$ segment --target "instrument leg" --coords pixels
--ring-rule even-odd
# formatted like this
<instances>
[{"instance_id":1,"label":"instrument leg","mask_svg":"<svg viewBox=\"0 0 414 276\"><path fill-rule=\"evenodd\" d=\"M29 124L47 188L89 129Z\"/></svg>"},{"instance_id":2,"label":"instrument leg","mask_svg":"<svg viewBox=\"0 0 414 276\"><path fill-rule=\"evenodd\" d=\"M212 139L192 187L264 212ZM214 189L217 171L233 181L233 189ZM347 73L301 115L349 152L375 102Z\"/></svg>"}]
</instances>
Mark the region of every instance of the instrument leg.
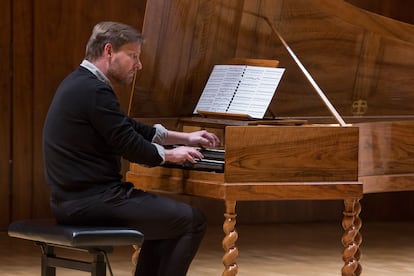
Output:
<instances>
[{"instance_id":1,"label":"instrument leg","mask_svg":"<svg viewBox=\"0 0 414 276\"><path fill-rule=\"evenodd\" d=\"M343 260L345 264L342 268L342 276L358 276L361 274L362 268L359 262L360 256L360 251L359 247L362 241L362 238L359 232L361 225L361 220L359 214L361 210L361 206L358 199L344 199L345 208L344 215L342 223L343 228L345 231L342 237L342 243L344 247L343 254Z\"/></svg>"},{"instance_id":2,"label":"instrument leg","mask_svg":"<svg viewBox=\"0 0 414 276\"><path fill-rule=\"evenodd\" d=\"M224 215L225 219L223 226L223 230L225 234L222 244L225 253L222 259L225 269L222 274L222 276L235 276L238 271L238 267L236 262L236 258L238 255L238 250L235 244L238 238L238 234L235 228L236 220L236 212L235 214L236 201L229 201L225 200L226 211Z\"/></svg>"},{"instance_id":3,"label":"instrument leg","mask_svg":"<svg viewBox=\"0 0 414 276\"><path fill-rule=\"evenodd\" d=\"M131 261L133 265L133 268L132 275L135 275L136 266L138 262L139 254L141 247L138 245L132 245L132 246L134 250L133 255L132 253Z\"/></svg>"}]
</instances>

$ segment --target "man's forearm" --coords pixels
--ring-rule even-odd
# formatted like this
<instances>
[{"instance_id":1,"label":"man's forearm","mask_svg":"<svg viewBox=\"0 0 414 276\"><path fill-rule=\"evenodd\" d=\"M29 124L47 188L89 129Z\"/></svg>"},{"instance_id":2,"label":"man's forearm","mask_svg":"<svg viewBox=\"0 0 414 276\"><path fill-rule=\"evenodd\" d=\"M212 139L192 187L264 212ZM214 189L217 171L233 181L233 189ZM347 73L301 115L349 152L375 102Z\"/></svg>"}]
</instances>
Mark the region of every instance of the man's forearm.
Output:
<instances>
[{"instance_id":1,"label":"man's forearm","mask_svg":"<svg viewBox=\"0 0 414 276\"><path fill-rule=\"evenodd\" d=\"M179 144L187 145L189 142L189 133L181 132L179 132L168 130L167 134L164 140L164 145L168 145Z\"/></svg>"}]
</instances>

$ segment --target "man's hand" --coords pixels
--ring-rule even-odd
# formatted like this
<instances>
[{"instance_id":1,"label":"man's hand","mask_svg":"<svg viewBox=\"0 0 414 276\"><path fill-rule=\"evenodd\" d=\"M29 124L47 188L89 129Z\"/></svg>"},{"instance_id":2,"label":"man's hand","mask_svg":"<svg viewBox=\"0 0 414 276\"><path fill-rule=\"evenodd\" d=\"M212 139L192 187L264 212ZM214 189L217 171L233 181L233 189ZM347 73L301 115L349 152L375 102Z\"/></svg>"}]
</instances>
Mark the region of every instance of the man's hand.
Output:
<instances>
[{"instance_id":1,"label":"man's hand","mask_svg":"<svg viewBox=\"0 0 414 276\"><path fill-rule=\"evenodd\" d=\"M203 156L197 149L192 147L191 147L182 146L171 149L166 149L165 152L165 161L171 162L174 163L182 163L186 161L190 162L191 163L196 163L196 159L200 159L200 161L203 157Z\"/></svg>"},{"instance_id":2,"label":"man's hand","mask_svg":"<svg viewBox=\"0 0 414 276\"><path fill-rule=\"evenodd\" d=\"M190 145L204 147L208 147L213 148L219 145L220 141L218 137L213 133L211 133L205 130L199 130L201 131L197 131L190 133L189 132L188 143Z\"/></svg>"}]
</instances>

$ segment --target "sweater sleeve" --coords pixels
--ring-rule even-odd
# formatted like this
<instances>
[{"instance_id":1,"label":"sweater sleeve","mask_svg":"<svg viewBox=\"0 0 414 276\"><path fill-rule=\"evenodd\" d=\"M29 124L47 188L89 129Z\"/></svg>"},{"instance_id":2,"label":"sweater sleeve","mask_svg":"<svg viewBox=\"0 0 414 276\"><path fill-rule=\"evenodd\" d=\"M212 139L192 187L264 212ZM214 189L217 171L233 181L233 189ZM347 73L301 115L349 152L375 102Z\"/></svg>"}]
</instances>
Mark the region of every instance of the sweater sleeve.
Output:
<instances>
[{"instance_id":1,"label":"sweater sleeve","mask_svg":"<svg viewBox=\"0 0 414 276\"><path fill-rule=\"evenodd\" d=\"M94 102L90 111L91 121L95 129L104 139L108 145L108 150L113 151L130 161L150 166L157 166L163 162L163 157L160 153L158 147L151 142L156 132L155 128L138 122L132 123L132 119L125 114L120 108L119 102L112 90L108 87L103 85L96 92Z\"/></svg>"}]
</instances>

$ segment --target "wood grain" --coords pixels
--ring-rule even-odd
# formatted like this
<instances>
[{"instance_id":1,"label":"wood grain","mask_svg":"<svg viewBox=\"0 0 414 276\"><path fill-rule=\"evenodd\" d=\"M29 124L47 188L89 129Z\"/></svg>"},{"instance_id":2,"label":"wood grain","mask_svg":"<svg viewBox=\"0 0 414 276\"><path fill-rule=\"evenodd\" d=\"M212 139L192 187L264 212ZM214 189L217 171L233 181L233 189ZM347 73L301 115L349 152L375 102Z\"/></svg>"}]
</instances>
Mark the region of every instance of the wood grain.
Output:
<instances>
[{"instance_id":1,"label":"wood grain","mask_svg":"<svg viewBox=\"0 0 414 276\"><path fill-rule=\"evenodd\" d=\"M12 108L11 104L12 100L12 83L9 66L12 60L11 31L11 14L9 13L11 5L11 1L6 1L2 6L0 13L0 25L2 32L2 38L0 41L0 47L4 53L1 67L0 65L0 124L1 128L0 137L0 229L8 225L10 212L10 194L11 172L11 164L9 163L11 158L11 138Z\"/></svg>"},{"instance_id":2,"label":"wood grain","mask_svg":"<svg viewBox=\"0 0 414 276\"><path fill-rule=\"evenodd\" d=\"M281 127L227 127L226 132L226 161L225 168L226 182L284 182L339 181L356 181L358 173L358 128L349 128L316 126L300 127Z\"/></svg>"},{"instance_id":3,"label":"wood grain","mask_svg":"<svg viewBox=\"0 0 414 276\"><path fill-rule=\"evenodd\" d=\"M400 22L365 11L343 1L309 0L281 1L266 1L262 0L238 1L177 0L160 2L150 1L147 7L148 15L144 21L144 32L148 41L143 50L143 63L150 67L141 72L136 90L132 114L137 117L154 116L187 116L191 114L214 64L224 63L231 58L277 59L286 71L269 109L277 116L317 117L322 116L330 117L328 111L304 76L265 21L264 16L276 27L342 116L372 116L413 115L408 103L414 100L412 91L414 67L413 37L414 26ZM356 114L354 105L359 102L365 103L366 107L361 114ZM159 20L152 20L156 14L166 15ZM180 8L186 9L186 16L181 16Z\"/></svg>"}]
</instances>

